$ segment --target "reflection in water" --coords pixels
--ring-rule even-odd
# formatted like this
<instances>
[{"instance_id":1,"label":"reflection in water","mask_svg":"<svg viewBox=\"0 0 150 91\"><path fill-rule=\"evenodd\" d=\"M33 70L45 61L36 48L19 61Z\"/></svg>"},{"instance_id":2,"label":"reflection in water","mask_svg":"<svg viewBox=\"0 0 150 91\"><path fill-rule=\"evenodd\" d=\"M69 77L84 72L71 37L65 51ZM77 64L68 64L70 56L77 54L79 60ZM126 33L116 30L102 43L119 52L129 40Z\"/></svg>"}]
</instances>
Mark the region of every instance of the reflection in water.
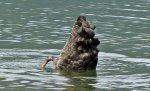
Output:
<instances>
[{"instance_id":1,"label":"reflection in water","mask_svg":"<svg viewBox=\"0 0 150 91\"><path fill-rule=\"evenodd\" d=\"M70 78L68 82L66 83L70 85L65 87L66 89L63 91L93 91L95 88L90 84L96 84L96 75L97 77L96 72L97 71L93 70L91 71L84 72L78 73L74 72L73 74L73 72L69 73L61 73L61 75L66 76L64 77Z\"/></svg>"}]
</instances>

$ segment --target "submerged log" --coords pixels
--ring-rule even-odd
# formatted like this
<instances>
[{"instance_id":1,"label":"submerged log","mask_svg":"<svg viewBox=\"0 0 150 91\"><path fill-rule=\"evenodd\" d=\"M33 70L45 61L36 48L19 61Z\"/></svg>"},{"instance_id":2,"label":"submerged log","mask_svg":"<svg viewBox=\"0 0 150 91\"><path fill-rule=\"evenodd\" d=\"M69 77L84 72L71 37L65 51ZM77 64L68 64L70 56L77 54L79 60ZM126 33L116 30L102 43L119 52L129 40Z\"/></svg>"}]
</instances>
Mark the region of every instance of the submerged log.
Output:
<instances>
[{"instance_id":1,"label":"submerged log","mask_svg":"<svg viewBox=\"0 0 150 91\"><path fill-rule=\"evenodd\" d=\"M100 43L101 42L97 39L99 38L94 38L95 35L94 30L96 27L88 22L86 21L86 17L84 16L79 16L74 24L72 29L71 34L64 47L61 52L59 57L57 58L52 57L48 57L44 63L42 65L42 69L45 68L46 64L50 61L53 61L56 67L56 69L60 70L71 71L75 71L86 70L90 69L91 70L96 69L98 59L98 55L99 49L98 51L97 47Z\"/></svg>"}]
</instances>

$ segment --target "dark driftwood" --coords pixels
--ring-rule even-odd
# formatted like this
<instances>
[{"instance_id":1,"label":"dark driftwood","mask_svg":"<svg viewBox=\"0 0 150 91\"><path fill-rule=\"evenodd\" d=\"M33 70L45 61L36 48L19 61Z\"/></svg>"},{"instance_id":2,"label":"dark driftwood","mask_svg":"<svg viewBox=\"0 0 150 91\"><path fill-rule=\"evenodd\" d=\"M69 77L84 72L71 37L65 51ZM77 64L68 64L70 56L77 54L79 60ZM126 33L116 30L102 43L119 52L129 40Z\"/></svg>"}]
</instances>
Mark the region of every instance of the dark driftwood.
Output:
<instances>
[{"instance_id":1,"label":"dark driftwood","mask_svg":"<svg viewBox=\"0 0 150 91\"><path fill-rule=\"evenodd\" d=\"M42 64L42 68L45 68L45 66L48 62L49 61L53 61L55 65L58 70L73 71L77 71L90 69L91 70L96 69L98 58L98 54L99 50L97 48L100 42L98 39L99 38L94 38L95 35L94 30L96 27L88 22L86 21L86 17L84 16L79 16L77 19L77 20L73 26L70 37L69 38L61 52L59 57L57 58L55 58L51 56L46 59L45 63Z\"/></svg>"}]
</instances>

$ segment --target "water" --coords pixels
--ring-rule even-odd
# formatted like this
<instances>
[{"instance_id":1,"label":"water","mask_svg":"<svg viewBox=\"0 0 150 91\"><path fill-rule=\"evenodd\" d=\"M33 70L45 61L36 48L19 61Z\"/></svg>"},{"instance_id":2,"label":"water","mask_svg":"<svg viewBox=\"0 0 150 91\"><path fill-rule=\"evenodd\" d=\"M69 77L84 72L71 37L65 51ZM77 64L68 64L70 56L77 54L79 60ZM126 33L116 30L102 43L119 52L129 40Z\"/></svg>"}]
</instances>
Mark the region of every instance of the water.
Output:
<instances>
[{"instance_id":1,"label":"water","mask_svg":"<svg viewBox=\"0 0 150 91\"><path fill-rule=\"evenodd\" d=\"M93 0L92 1L88 0L76 1L78 0L43 0L45 1L37 0L1 0L0 3L0 91L58 91L149 91L150 85L150 41L150 5L150 0ZM43 71L39 68L40 63L49 55L58 56L68 37L70 33L73 24L76 18L80 14L86 15L87 18L94 23L97 27L95 31L97 36L101 41L101 45L97 47L100 49L98 65L96 71L97 72L73 73L62 73L55 70L52 63L48 64L47 70Z\"/></svg>"}]
</instances>

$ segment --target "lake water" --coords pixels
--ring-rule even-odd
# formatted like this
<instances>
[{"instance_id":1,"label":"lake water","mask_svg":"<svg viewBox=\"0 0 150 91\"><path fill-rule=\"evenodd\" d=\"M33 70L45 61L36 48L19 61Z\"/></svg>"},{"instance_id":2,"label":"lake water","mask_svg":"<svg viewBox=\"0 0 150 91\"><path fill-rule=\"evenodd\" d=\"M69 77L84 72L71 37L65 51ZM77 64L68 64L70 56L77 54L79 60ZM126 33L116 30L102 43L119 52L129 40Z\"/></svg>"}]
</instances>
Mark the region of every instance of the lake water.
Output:
<instances>
[{"instance_id":1,"label":"lake water","mask_svg":"<svg viewBox=\"0 0 150 91\"><path fill-rule=\"evenodd\" d=\"M0 3L0 91L149 91L150 87L150 0L79 0L20 0L1 0ZM100 50L98 58L98 64L96 72L74 73L62 73L54 70L54 66L51 62L47 67L48 70L42 71L39 66L47 56L51 55L58 56L66 41L70 33L72 26L78 15L85 15L89 21L93 22L97 27L95 31L97 37L100 39L101 43L98 47Z\"/></svg>"}]
</instances>

